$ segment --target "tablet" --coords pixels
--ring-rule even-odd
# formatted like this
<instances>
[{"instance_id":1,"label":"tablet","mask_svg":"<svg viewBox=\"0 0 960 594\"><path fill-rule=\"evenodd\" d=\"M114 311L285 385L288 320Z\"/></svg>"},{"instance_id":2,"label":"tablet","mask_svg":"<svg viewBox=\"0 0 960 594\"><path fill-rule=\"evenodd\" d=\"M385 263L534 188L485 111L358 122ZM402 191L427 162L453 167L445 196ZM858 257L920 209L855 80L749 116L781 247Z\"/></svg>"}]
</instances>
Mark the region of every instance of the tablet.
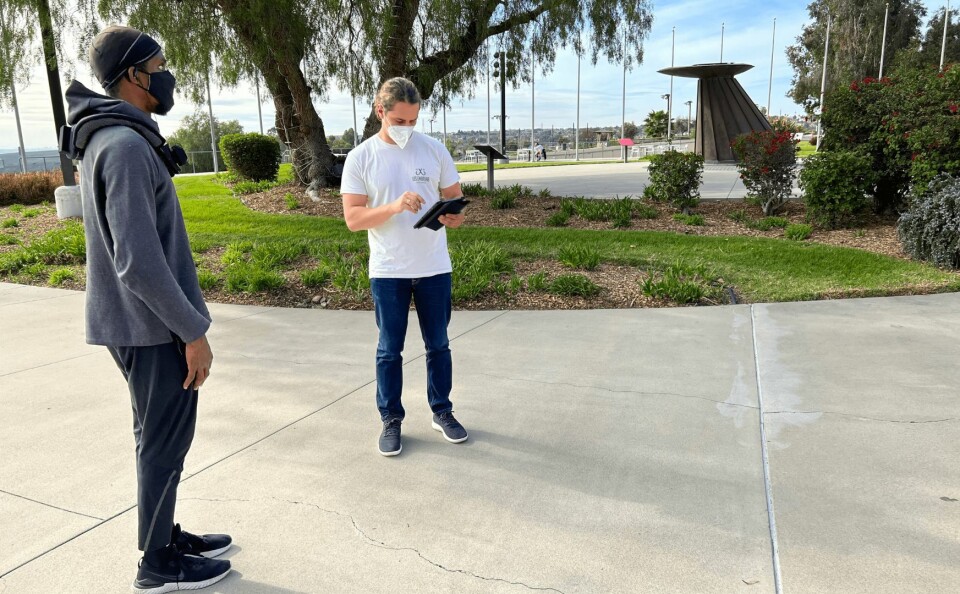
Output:
<instances>
[{"instance_id":1,"label":"tablet","mask_svg":"<svg viewBox=\"0 0 960 594\"><path fill-rule=\"evenodd\" d=\"M429 208L413 227L417 229L424 227L437 231L444 225L439 220L440 216L446 214L458 214L471 202L461 196L453 199L439 201Z\"/></svg>"}]
</instances>

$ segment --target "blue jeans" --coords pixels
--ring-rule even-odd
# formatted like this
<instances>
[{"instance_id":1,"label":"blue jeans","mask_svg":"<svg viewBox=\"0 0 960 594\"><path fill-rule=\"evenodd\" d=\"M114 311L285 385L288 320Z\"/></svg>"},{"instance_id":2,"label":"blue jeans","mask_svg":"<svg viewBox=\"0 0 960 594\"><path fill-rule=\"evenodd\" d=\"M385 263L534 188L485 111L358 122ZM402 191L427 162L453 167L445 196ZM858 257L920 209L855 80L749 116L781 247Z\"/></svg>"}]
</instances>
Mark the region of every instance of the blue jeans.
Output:
<instances>
[{"instance_id":1,"label":"blue jeans","mask_svg":"<svg viewBox=\"0 0 960 594\"><path fill-rule=\"evenodd\" d=\"M379 330L379 339L376 358L377 402L382 420L393 418L404 419L405 413L401 400L403 383L402 354L407 329L411 297L414 302L426 351L427 381L427 398L432 411L437 414L452 411L452 404L449 397L452 386L452 362L447 331L451 315L451 274L447 273L425 278L371 278L370 285L375 307L376 322Z\"/></svg>"}]
</instances>

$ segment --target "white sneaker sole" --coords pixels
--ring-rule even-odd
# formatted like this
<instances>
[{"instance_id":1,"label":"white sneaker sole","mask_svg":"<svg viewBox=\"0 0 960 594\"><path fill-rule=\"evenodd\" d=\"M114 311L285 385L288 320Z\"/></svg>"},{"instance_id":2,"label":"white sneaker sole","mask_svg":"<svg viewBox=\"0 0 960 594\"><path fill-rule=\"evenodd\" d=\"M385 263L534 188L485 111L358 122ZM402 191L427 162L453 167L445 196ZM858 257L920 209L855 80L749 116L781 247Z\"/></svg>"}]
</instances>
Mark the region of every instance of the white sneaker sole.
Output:
<instances>
[{"instance_id":1,"label":"white sneaker sole","mask_svg":"<svg viewBox=\"0 0 960 594\"><path fill-rule=\"evenodd\" d=\"M207 558L215 558L225 553L232 547L232 542L224 547L217 549L201 553L201 556Z\"/></svg>"},{"instance_id":2,"label":"white sneaker sole","mask_svg":"<svg viewBox=\"0 0 960 594\"><path fill-rule=\"evenodd\" d=\"M400 454L402 450L402 444L399 449L397 451L391 452L385 452L381 450L380 451L378 447L378 452L383 456L387 457L391 457L396 456Z\"/></svg>"},{"instance_id":3,"label":"white sneaker sole","mask_svg":"<svg viewBox=\"0 0 960 594\"><path fill-rule=\"evenodd\" d=\"M441 426L435 422L432 421L431 424L432 428L438 431L440 431L446 441L456 444L464 442L468 439L469 435L467 435L460 439L452 439L446 435Z\"/></svg>"},{"instance_id":4,"label":"white sneaker sole","mask_svg":"<svg viewBox=\"0 0 960 594\"><path fill-rule=\"evenodd\" d=\"M137 588L135 581L132 587L132 591L138 594L164 594L170 592L193 590L198 590L212 585L224 579L230 572L232 568L219 575L200 582L184 583L169 583L153 588Z\"/></svg>"}]
</instances>

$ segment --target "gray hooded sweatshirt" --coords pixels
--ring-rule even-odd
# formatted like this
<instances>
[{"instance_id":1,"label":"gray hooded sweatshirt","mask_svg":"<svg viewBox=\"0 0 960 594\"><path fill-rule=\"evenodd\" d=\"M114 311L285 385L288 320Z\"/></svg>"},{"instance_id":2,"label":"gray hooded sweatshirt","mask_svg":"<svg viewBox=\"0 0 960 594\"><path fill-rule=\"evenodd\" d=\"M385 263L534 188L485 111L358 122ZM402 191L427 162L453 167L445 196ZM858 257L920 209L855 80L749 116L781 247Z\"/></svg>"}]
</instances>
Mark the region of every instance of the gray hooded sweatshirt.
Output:
<instances>
[{"instance_id":1,"label":"gray hooded sweatshirt","mask_svg":"<svg viewBox=\"0 0 960 594\"><path fill-rule=\"evenodd\" d=\"M149 346L168 343L176 336L187 343L206 335L211 319L202 297L180 207L171 176L163 162L145 138L132 128L118 125L100 129L89 139L81 159L81 185L87 256L86 335L88 343L111 346ZM108 113L134 117L159 135L157 124L132 104L94 93L75 81L67 90L68 124L75 127L89 116Z\"/></svg>"}]
</instances>

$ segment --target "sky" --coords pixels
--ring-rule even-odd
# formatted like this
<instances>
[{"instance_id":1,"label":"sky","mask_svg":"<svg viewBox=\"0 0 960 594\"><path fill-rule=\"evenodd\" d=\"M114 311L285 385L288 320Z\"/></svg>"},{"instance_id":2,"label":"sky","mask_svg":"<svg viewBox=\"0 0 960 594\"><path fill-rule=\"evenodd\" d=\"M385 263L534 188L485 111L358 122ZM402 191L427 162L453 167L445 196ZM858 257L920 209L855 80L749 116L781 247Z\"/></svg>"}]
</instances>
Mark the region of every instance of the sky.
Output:
<instances>
[{"instance_id":1,"label":"sky","mask_svg":"<svg viewBox=\"0 0 960 594\"><path fill-rule=\"evenodd\" d=\"M607 63L602 57L595 67L586 59L580 64L580 127L618 126L625 106L626 120L641 123L650 111L666 109L667 103L661 96L670 92L671 78L657 72L661 68L722 61L727 62L751 63L754 68L736 77L756 104L766 107L771 83L771 50L774 56L770 110L773 115L801 114L802 109L786 96L793 74L785 53L808 22L807 0L653 0L654 23L644 47L644 62L627 73L625 102L622 63ZM575 127L577 120L577 57L572 51L559 51L553 71L547 73L537 72L532 92L529 84L507 91L508 129L526 128ZM29 85L17 87L26 150L56 147L56 137L45 74L38 63ZM245 131L260 131L256 95L254 88L242 85L233 89L212 89L213 114L220 120L239 120ZM495 144L500 123L487 117L488 102L486 84L476 87L474 99L455 100L446 113L446 130L484 130L491 128L491 139ZM351 96L333 89L327 102L316 104L328 135L337 135L354 126ZM687 117L686 101L696 101L696 80L674 77L673 82L673 117L683 119ZM176 105L168 116L157 118L163 134L170 135L179 127L180 119L194 112L196 106L178 94ZM13 109L0 110L0 153L17 147L16 127ZM84 61L78 59L76 78L93 90L101 90ZM273 127L274 113L272 101L262 103L263 130ZM361 128L370 106L362 99L357 100L357 123ZM923 0L929 14L942 9L946 0ZM492 87L490 102L491 115L499 114L499 92ZM443 113L432 124L434 133L443 132ZM422 113L421 128L429 132L431 115Z\"/></svg>"}]
</instances>

